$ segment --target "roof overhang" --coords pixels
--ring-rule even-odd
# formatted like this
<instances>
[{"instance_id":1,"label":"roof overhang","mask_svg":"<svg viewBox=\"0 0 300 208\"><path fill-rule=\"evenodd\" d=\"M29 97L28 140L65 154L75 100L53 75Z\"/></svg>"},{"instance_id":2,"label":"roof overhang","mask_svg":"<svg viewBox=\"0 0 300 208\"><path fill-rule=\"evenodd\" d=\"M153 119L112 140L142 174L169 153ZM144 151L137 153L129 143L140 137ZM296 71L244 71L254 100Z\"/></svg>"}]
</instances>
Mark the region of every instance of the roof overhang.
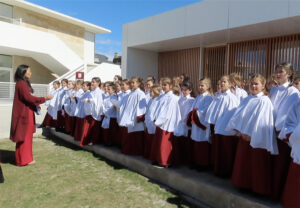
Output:
<instances>
[{"instance_id":1,"label":"roof overhang","mask_svg":"<svg viewBox=\"0 0 300 208\"><path fill-rule=\"evenodd\" d=\"M111 31L108 29L89 23L63 14L46 8L23 0L0 0L0 2L2 2L6 4L20 7L37 13L47 16L69 23L82 27L86 30L93 33L98 34L110 33Z\"/></svg>"},{"instance_id":2,"label":"roof overhang","mask_svg":"<svg viewBox=\"0 0 300 208\"><path fill-rule=\"evenodd\" d=\"M300 15L292 17L249 25L221 30L205 33L198 34L194 35L154 42L136 45L129 45L129 47L158 52L170 51L175 50L190 48L203 47L207 47L225 45L228 43L238 42L252 40L275 37L280 36L292 34L300 34Z\"/></svg>"}]
</instances>

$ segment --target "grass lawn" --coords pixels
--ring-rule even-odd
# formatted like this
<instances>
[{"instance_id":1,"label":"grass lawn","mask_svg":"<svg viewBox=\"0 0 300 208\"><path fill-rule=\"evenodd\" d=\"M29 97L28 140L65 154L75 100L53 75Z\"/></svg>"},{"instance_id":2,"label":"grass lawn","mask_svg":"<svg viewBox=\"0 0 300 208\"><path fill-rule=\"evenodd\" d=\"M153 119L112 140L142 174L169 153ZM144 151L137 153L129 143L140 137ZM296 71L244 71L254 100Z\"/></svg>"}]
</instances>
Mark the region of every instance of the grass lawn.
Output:
<instances>
[{"instance_id":1,"label":"grass lawn","mask_svg":"<svg viewBox=\"0 0 300 208\"><path fill-rule=\"evenodd\" d=\"M28 207L32 208L39 207L49 207L53 208L60 207L82 207L86 208L95 207L105 208L138 207L146 208L151 207L192 207L190 204L175 194L157 184L153 183L146 178L138 174L105 160L101 158L95 157L92 153L84 151L71 145L55 139L51 140L42 137L40 138L34 138L33 152L36 163L30 166L22 167L15 166L14 155L15 144L6 139L0 141L0 153L2 157L2 168L4 172L5 179L5 183L0 185L0 208Z\"/></svg>"}]
</instances>

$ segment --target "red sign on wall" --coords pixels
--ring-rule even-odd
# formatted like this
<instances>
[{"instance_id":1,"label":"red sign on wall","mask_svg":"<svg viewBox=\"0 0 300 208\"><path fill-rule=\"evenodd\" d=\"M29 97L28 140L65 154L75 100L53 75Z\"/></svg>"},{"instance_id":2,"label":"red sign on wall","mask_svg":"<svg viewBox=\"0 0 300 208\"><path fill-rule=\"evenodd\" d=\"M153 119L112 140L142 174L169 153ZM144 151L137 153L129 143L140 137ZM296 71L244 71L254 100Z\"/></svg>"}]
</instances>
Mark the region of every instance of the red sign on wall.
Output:
<instances>
[{"instance_id":1,"label":"red sign on wall","mask_svg":"<svg viewBox=\"0 0 300 208\"><path fill-rule=\"evenodd\" d=\"M76 80L84 80L84 72L76 72Z\"/></svg>"}]
</instances>

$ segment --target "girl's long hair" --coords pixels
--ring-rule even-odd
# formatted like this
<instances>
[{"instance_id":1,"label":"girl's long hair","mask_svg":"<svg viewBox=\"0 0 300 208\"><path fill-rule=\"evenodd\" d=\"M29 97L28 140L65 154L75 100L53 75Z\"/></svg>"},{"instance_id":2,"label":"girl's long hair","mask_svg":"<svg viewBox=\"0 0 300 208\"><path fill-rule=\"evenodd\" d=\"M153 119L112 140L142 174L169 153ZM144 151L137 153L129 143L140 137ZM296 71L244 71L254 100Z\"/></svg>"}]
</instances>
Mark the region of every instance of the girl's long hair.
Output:
<instances>
[{"instance_id":1,"label":"girl's long hair","mask_svg":"<svg viewBox=\"0 0 300 208\"><path fill-rule=\"evenodd\" d=\"M16 70L14 77L15 82L22 80L26 82L30 89L30 92L33 93L34 93L34 91L29 80L29 79L26 78L25 75L29 67L30 66L26 65L22 64L24 65L19 65Z\"/></svg>"}]
</instances>

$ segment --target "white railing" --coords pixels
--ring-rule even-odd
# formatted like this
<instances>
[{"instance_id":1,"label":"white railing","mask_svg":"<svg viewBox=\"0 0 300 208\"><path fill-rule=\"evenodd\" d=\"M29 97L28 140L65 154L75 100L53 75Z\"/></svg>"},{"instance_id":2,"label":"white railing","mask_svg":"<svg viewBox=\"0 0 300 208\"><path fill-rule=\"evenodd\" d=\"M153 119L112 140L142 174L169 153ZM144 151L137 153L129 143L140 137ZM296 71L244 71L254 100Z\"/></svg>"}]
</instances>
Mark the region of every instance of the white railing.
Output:
<instances>
[{"instance_id":1,"label":"white railing","mask_svg":"<svg viewBox=\"0 0 300 208\"><path fill-rule=\"evenodd\" d=\"M6 99L12 99L14 98L15 84L16 83L8 82L0 82L0 98L1 100ZM31 84L33 89L34 89L34 96L43 97L49 94L49 85L47 84Z\"/></svg>"},{"instance_id":2,"label":"white railing","mask_svg":"<svg viewBox=\"0 0 300 208\"><path fill-rule=\"evenodd\" d=\"M61 81L63 79L69 79L73 77L76 73L77 72L82 72L80 71L86 72L87 65L85 64L82 65L78 67L73 70L69 71L58 78L54 80L50 83L49 84L49 89L52 89L53 85L53 82L57 81Z\"/></svg>"},{"instance_id":3,"label":"white railing","mask_svg":"<svg viewBox=\"0 0 300 208\"><path fill-rule=\"evenodd\" d=\"M22 18L17 18L19 19L10 18L5 16L1 16L0 14L0 21L7 22L9 23L21 25L22 23Z\"/></svg>"}]
</instances>

